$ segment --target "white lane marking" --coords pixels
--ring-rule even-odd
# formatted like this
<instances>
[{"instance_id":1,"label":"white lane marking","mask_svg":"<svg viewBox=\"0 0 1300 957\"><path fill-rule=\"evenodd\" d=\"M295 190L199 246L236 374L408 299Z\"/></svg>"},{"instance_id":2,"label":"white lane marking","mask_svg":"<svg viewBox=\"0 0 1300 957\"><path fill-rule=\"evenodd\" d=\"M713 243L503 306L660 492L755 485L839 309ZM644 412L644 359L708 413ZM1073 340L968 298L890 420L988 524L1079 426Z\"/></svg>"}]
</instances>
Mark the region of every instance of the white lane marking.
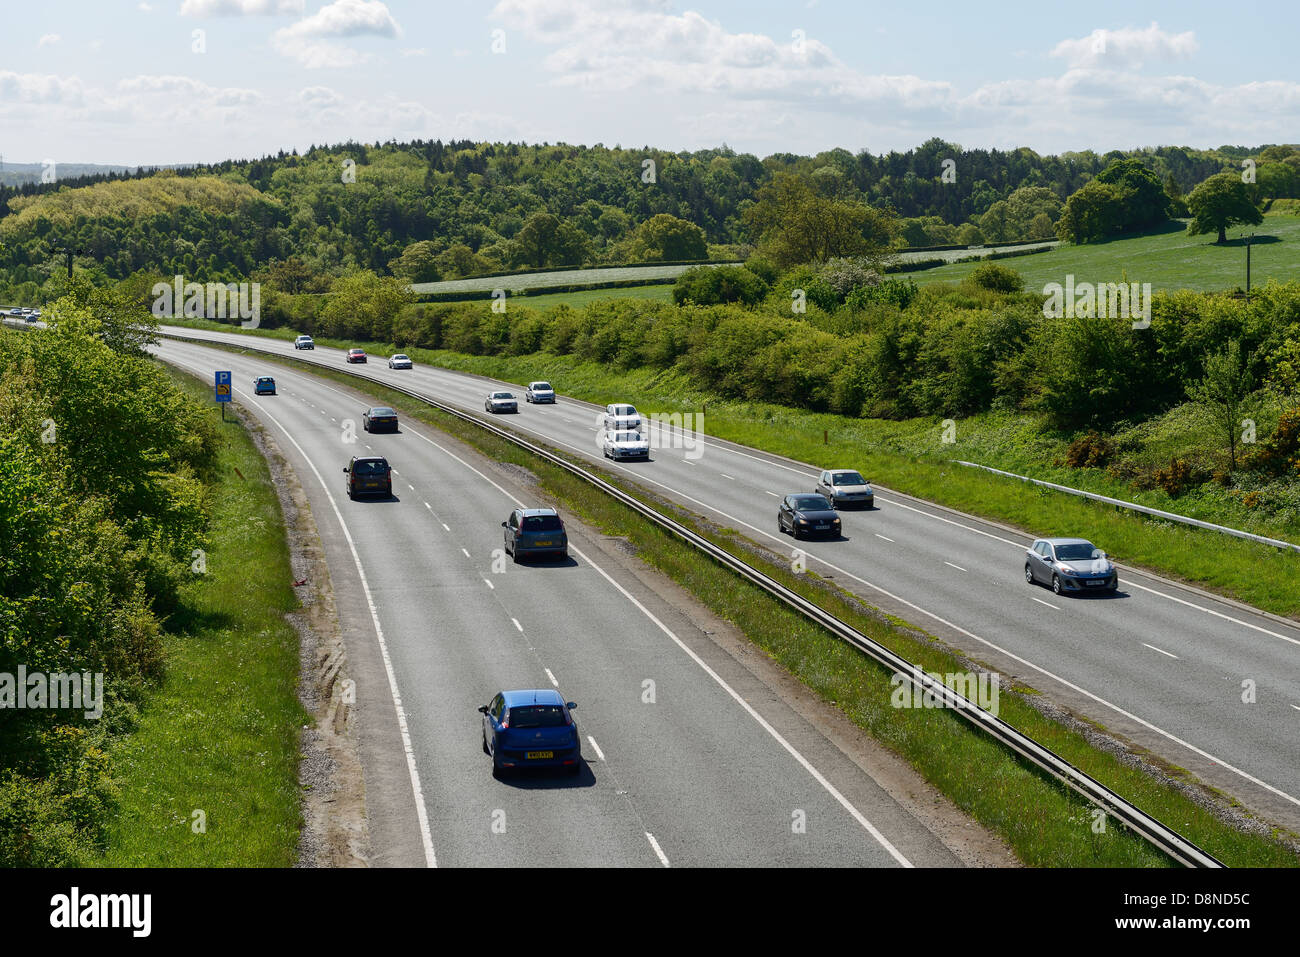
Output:
<instances>
[{"instance_id":1,"label":"white lane marking","mask_svg":"<svg viewBox=\"0 0 1300 957\"><path fill-rule=\"evenodd\" d=\"M605 756L592 735L588 735L588 740L600 761L604 761L606 760Z\"/></svg>"},{"instance_id":2,"label":"white lane marking","mask_svg":"<svg viewBox=\"0 0 1300 957\"><path fill-rule=\"evenodd\" d=\"M489 588L494 590L495 586L491 581L485 578L483 579L485 583Z\"/></svg>"},{"instance_id":3,"label":"white lane marking","mask_svg":"<svg viewBox=\"0 0 1300 957\"><path fill-rule=\"evenodd\" d=\"M412 491L414 491L414 487L408 483L408 489Z\"/></svg>"},{"instance_id":4,"label":"white lane marking","mask_svg":"<svg viewBox=\"0 0 1300 957\"><path fill-rule=\"evenodd\" d=\"M408 766L426 863L430 867L438 867L411 737L395 674L373 596L353 539L335 500L317 467L288 430L272 415L263 408L262 412L277 426L300 453L320 483L344 534L365 594L388 679Z\"/></svg>"},{"instance_id":5,"label":"white lane marking","mask_svg":"<svg viewBox=\"0 0 1300 957\"><path fill-rule=\"evenodd\" d=\"M373 450L371 446L367 444L365 446L367 450Z\"/></svg>"},{"instance_id":6,"label":"white lane marking","mask_svg":"<svg viewBox=\"0 0 1300 957\"><path fill-rule=\"evenodd\" d=\"M558 688L558 682L554 675L549 668L543 668L546 673L553 686L554 687Z\"/></svg>"},{"instance_id":7,"label":"white lane marking","mask_svg":"<svg viewBox=\"0 0 1300 957\"><path fill-rule=\"evenodd\" d=\"M1299 807L1300 799L1227 762L1055 673L916 604L825 559L809 556L824 566L990 648L1137 723L1155 733ZM680 499L691 502L763 537L784 544L783 539L664 483L650 478L641 472L641 480L669 491ZM1300 646L1299 640L1131 581L1128 585ZM1025 545L897 501L890 501L895 505L987 537L993 538L1024 551ZM804 475L815 476L816 472L806 472L728 447L714 446L720 449ZM583 447L564 442L536 429L520 426L554 443L585 453ZM318 383L321 387L334 391L330 386ZM440 448L425 436L419 436ZM615 467L626 468L613 462ZM695 461L683 459L693 465Z\"/></svg>"},{"instance_id":8,"label":"white lane marking","mask_svg":"<svg viewBox=\"0 0 1300 957\"><path fill-rule=\"evenodd\" d=\"M1062 610L1058 607L1044 600L1031 596L1031 600L1056 610Z\"/></svg>"},{"instance_id":9,"label":"white lane marking","mask_svg":"<svg viewBox=\"0 0 1300 957\"><path fill-rule=\"evenodd\" d=\"M1300 706L1294 705L1290 705L1294 710L1300 711Z\"/></svg>"},{"instance_id":10,"label":"white lane marking","mask_svg":"<svg viewBox=\"0 0 1300 957\"><path fill-rule=\"evenodd\" d=\"M512 617L511 620L514 625L518 631L522 633L524 629L520 623L517 618Z\"/></svg>"},{"instance_id":11,"label":"white lane marking","mask_svg":"<svg viewBox=\"0 0 1300 957\"><path fill-rule=\"evenodd\" d=\"M945 561L944 564L955 569L964 572L968 570L950 562Z\"/></svg>"},{"instance_id":12,"label":"white lane marking","mask_svg":"<svg viewBox=\"0 0 1300 957\"><path fill-rule=\"evenodd\" d=\"M427 501L422 504L424 504L426 508L430 509L432 512L432 507Z\"/></svg>"},{"instance_id":13,"label":"white lane marking","mask_svg":"<svg viewBox=\"0 0 1300 957\"><path fill-rule=\"evenodd\" d=\"M461 550L467 559L471 557L470 553L466 549L462 547Z\"/></svg>"},{"instance_id":14,"label":"white lane marking","mask_svg":"<svg viewBox=\"0 0 1300 957\"><path fill-rule=\"evenodd\" d=\"M718 473L724 478L730 480L735 481L734 476L729 475L725 473Z\"/></svg>"},{"instance_id":15,"label":"white lane marking","mask_svg":"<svg viewBox=\"0 0 1300 957\"><path fill-rule=\"evenodd\" d=\"M771 492L767 490L764 490L765 494L767 494L773 497L777 497L780 498L781 496L776 493Z\"/></svg>"},{"instance_id":16,"label":"white lane marking","mask_svg":"<svg viewBox=\"0 0 1300 957\"><path fill-rule=\"evenodd\" d=\"M652 848L660 861L665 868L669 868L670 864L668 859L660 847L654 836L649 832L644 832Z\"/></svg>"},{"instance_id":17,"label":"white lane marking","mask_svg":"<svg viewBox=\"0 0 1300 957\"><path fill-rule=\"evenodd\" d=\"M443 528L447 531L449 532L450 530L449 526L445 523L441 523Z\"/></svg>"},{"instance_id":18,"label":"white lane marking","mask_svg":"<svg viewBox=\"0 0 1300 957\"><path fill-rule=\"evenodd\" d=\"M1179 656L1163 650L1147 643L1142 643L1145 647L1174 659L1179 660Z\"/></svg>"},{"instance_id":19,"label":"white lane marking","mask_svg":"<svg viewBox=\"0 0 1300 957\"><path fill-rule=\"evenodd\" d=\"M617 581L579 549L571 543L569 547L622 594L681 649L736 702L781 746L903 867L912 867L911 862L850 802L746 700L670 629Z\"/></svg>"},{"instance_id":20,"label":"white lane marking","mask_svg":"<svg viewBox=\"0 0 1300 957\"><path fill-rule=\"evenodd\" d=\"M875 537L880 538L886 541L893 543L895 542L895 540L886 536L882 535L878 533L875 533Z\"/></svg>"}]
</instances>

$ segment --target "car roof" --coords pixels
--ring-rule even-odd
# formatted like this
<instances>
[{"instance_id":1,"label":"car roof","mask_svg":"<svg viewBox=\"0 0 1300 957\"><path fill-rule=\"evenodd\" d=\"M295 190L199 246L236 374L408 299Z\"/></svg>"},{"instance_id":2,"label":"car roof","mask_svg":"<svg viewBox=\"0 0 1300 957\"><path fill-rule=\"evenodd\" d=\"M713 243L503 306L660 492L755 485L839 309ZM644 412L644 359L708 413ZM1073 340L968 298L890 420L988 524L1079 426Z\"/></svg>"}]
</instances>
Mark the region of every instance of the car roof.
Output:
<instances>
[{"instance_id":1,"label":"car roof","mask_svg":"<svg viewBox=\"0 0 1300 957\"><path fill-rule=\"evenodd\" d=\"M370 408L366 411L370 412L391 413L396 414L391 407L381 406L375 406Z\"/></svg>"},{"instance_id":2,"label":"car roof","mask_svg":"<svg viewBox=\"0 0 1300 957\"><path fill-rule=\"evenodd\" d=\"M1056 538L1046 538L1037 540L1046 542L1054 546L1068 544L1082 544L1092 546L1092 542L1088 540L1080 538L1058 537Z\"/></svg>"},{"instance_id":3,"label":"car roof","mask_svg":"<svg viewBox=\"0 0 1300 957\"><path fill-rule=\"evenodd\" d=\"M546 507L541 508L520 508L516 509L525 517L553 515L558 515L557 509Z\"/></svg>"},{"instance_id":4,"label":"car roof","mask_svg":"<svg viewBox=\"0 0 1300 957\"><path fill-rule=\"evenodd\" d=\"M828 473L833 475L851 473L860 474L860 469L840 468L836 469L826 469Z\"/></svg>"},{"instance_id":5,"label":"car roof","mask_svg":"<svg viewBox=\"0 0 1300 957\"><path fill-rule=\"evenodd\" d=\"M257 381L273 381L273 377L268 375L256 376Z\"/></svg>"},{"instance_id":6,"label":"car roof","mask_svg":"<svg viewBox=\"0 0 1300 957\"><path fill-rule=\"evenodd\" d=\"M560 694L554 689L524 689L526 690L503 691L501 693L508 708L537 704L542 705L557 705L562 706L566 703Z\"/></svg>"},{"instance_id":7,"label":"car roof","mask_svg":"<svg viewBox=\"0 0 1300 957\"><path fill-rule=\"evenodd\" d=\"M530 383L529 386L550 386L549 381L545 380L537 380Z\"/></svg>"}]
</instances>

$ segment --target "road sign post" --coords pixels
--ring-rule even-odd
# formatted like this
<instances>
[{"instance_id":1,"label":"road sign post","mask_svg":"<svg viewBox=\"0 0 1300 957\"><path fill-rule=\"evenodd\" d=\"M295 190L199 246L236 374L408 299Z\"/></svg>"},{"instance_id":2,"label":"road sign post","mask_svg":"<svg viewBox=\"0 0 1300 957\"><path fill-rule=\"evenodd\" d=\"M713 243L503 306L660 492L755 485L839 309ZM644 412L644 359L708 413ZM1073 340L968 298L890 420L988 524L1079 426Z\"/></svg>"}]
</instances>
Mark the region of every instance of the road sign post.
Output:
<instances>
[{"instance_id":1,"label":"road sign post","mask_svg":"<svg viewBox=\"0 0 1300 957\"><path fill-rule=\"evenodd\" d=\"M221 409L223 423L225 420L225 403L232 401L231 371L216 371L215 376L215 399Z\"/></svg>"}]
</instances>

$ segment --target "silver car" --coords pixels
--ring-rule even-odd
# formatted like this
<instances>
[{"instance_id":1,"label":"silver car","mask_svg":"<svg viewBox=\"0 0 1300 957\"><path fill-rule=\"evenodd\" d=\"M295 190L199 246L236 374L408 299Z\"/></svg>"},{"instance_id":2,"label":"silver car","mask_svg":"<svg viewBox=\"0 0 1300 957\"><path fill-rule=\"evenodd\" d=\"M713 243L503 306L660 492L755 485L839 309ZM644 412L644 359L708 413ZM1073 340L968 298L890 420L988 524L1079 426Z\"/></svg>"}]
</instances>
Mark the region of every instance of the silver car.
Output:
<instances>
[{"instance_id":1,"label":"silver car","mask_svg":"<svg viewBox=\"0 0 1300 957\"><path fill-rule=\"evenodd\" d=\"M525 395L526 403L555 403L556 399L555 393L551 385L544 381L536 381L528 384Z\"/></svg>"},{"instance_id":2,"label":"silver car","mask_svg":"<svg viewBox=\"0 0 1300 957\"><path fill-rule=\"evenodd\" d=\"M610 404L606 407L604 419L604 426L607 431L639 431L642 424L641 418L635 407L629 404Z\"/></svg>"},{"instance_id":3,"label":"silver car","mask_svg":"<svg viewBox=\"0 0 1300 957\"><path fill-rule=\"evenodd\" d=\"M1031 584L1039 582L1050 586L1056 595L1066 593L1075 594L1093 591L1116 591L1118 587L1117 569L1104 553L1087 540L1079 538L1047 538L1035 540L1026 553L1024 573L1026 581Z\"/></svg>"},{"instance_id":4,"label":"silver car","mask_svg":"<svg viewBox=\"0 0 1300 957\"><path fill-rule=\"evenodd\" d=\"M391 369L411 369L413 366L412 360L404 354L394 354L388 361L388 367Z\"/></svg>"},{"instance_id":5,"label":"silver car","mask_svg":"<svg viewBox=\"0 0 1300 957\"><path fill-rule=\"evenodd\" d=\"M643 458L648 459L650 454L650 443L637 431L619 431L615 432L605 431L602 444L604 455L615 460L631 458Z\"/></svg>"},{"instance_id":6,"label":"silver car","mask_svg":"<svg viewBox=\"0 0 1300 957\"><path fill-rule=\"evenodd\" d=\"M489 394L485 401L485 411L492 413L518 412L517 401L511 392L497 391Z\"/></svg>"},{"instance_id":7,"label":"silver car","mask_svg":"<svg viewBox=\"0 0 1300 957\"><path fill-rule=\"evenodd\" d=\"M874 491L868 482L859 472L849 469L831 469L822 472L813 491L826 497L837 508L848 505L869 508L874 507Z\"/></svg>"}]
</instances>

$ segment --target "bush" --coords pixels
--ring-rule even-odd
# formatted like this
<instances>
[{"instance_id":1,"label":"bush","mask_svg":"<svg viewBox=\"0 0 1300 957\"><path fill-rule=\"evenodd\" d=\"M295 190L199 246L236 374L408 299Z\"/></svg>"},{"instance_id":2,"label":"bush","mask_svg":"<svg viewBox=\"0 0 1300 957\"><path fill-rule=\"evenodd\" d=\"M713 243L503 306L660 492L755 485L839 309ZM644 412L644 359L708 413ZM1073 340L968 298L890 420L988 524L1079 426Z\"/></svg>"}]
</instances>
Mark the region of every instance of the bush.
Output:
<instances>
[{"instance_id":1,"label":"bush","mask_svg":"<svg viewBox=\"0 0 1300 957\"><path fill-rule=\"evenodd\" d=\"M1022 276L1015 270L992 262L984 262L975 268L970 275L970 280L979 287L999 292L1010 293L1020 292L1023 288L1024 281Z\"/></svg>"},{"instance_id":2,"label":"bush","mask_svg":"<svg viewBox=\"0 0 1300 957\"><path fill-rule=\"evenodd\" d=\"M1104 468L1112 459L1116 450L1114 442L1095 431L1090 431L1085 435L1074 440L1068 448L1065 461L1070 468Z\"/></svg>"},{"instance_id":3,"label":"bush","mask_svg":"<svg viewBox=\"0 0 1300 957\"><path fill-rule=\"evenodd\" d=\"M760 276L746 268L737 266L703 266L689 269L680 276L673 289L673 299L675 304L715 305L740 302L745 305L755 305L765 297L768 291L768 285Z\"/></svg>"}]
</instances>

